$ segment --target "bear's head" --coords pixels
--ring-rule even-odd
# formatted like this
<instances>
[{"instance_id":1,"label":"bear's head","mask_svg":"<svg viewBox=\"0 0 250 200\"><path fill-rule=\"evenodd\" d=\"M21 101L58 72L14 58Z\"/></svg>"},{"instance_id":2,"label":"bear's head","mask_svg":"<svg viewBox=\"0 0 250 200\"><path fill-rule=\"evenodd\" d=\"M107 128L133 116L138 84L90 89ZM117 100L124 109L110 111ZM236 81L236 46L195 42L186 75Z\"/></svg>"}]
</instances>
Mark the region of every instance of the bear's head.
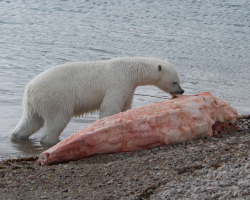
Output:
<instances>
[{"instance_id":1,"label":"bear's head","mask_svg":"<svg viewBox=\"0 0 250 200\"><path fill-rule=\"evenodd\" d=\"M173 65L166 61L159 63L156 68L158 75L158 79L156 85L158 87L162 90L172 95L175 94L183 94L184 92L184 91L180 85L180 80L178 74Z\"/></svg>"}]
</instances>

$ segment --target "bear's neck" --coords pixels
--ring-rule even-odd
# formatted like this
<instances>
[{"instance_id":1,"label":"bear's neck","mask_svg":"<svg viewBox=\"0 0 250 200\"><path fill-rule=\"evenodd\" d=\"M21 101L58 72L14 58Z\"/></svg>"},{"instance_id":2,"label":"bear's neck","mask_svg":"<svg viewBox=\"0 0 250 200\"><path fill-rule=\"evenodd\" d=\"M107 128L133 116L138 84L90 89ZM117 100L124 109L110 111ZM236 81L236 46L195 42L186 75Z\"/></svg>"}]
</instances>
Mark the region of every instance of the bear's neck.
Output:
<instances>
[{"instance_id":1,"label":"bear's neck","mask_svg":"<svg viewBox=\"0 0 250 200\"><path fill-rule=\"evenodd\" d=\"M151 66L147 66L146 65L138 67L137 72L136 70L137 76L136 76L137 78L137 86L154 85L155 85L156 82L154 73L155 73Z\"/></svg>"}]
</instances>

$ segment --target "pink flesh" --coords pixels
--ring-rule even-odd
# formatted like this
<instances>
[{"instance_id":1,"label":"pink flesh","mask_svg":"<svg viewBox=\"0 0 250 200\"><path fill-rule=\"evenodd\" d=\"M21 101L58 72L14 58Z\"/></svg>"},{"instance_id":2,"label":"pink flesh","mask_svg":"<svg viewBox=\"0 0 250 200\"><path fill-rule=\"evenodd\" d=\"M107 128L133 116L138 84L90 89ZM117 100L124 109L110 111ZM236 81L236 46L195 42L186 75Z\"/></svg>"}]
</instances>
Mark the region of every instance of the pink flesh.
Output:
<instances>
[{"instance_id":1,"label":"pink flesh","mask_svg":"<svg viewBox=\"0 0 250 200\"><path fill-rule=\"evenodd\" d=\"M238 129L238 127L234 126L233 128L230 124L226 123L220 123L216 122L212 127L213 131L213 135L217 135L215 134L222 132L223 130L234 129Z\"/></svg>"},{"instance_id":2,"label":"pink flesh","mask_svg":"<svg viewBox=\"0 0 250 200\"><path fill-rule=\"evenodd\" d=\"M44 165L80 159L93 155L104 153L110 153L130 151L134 151L151 148L158 146L189 141L193 139L209 136L213 136L213 131L212 126L217 123L231 124L234 128L237 124L238 115L236 109L232 107L226 102L218 98L214 97L208 92L203 92L198 95L186 96L182 95L173 97L173 99L136 108L108 117L101 119L86 127L82 130L70 136L41 154L38 161L39 164Z\"/></svg>"}]
</instances>

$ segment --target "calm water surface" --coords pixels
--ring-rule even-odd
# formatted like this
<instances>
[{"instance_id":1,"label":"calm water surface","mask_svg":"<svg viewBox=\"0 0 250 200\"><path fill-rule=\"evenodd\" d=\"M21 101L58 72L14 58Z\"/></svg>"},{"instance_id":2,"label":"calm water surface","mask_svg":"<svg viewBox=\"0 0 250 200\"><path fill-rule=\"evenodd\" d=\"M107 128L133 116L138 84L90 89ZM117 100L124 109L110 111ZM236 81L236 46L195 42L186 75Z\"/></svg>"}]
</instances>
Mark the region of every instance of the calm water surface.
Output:
<instances>
[{"instance_id":1,"label":"calm water surface","mask_svg":"<svg viewBox=\"0 0 250 200\"><path fill-rule=\"evenodd\" d=\"M210 0L142 1L138 0L108 1L57 1L50 0L40 1L36 0L32 1L0 1L0 135L0 159L22 155L26 156L40 153L44 148L39 143L40 132L36 133L31 140L21 143L14 143L10 141L9 134L16 126L22 114L22 97L25 86L36 75L53 66L67 62L79 61L104 60L116 57L131 56L146 56L167 59L177 67L186 94L195 94L204 91L211 91L214 95L226 100L238 109L239 114L250 114L250 94L249 90L250 78L250 4L248 0L225 1L221 0ZM152 86L138 87L134 98L133 107L139 106L168 99L169 95ZM81 118L73 118L59 138L63 139L98 119L98 113Z\"/></svg>"}]
</instances>

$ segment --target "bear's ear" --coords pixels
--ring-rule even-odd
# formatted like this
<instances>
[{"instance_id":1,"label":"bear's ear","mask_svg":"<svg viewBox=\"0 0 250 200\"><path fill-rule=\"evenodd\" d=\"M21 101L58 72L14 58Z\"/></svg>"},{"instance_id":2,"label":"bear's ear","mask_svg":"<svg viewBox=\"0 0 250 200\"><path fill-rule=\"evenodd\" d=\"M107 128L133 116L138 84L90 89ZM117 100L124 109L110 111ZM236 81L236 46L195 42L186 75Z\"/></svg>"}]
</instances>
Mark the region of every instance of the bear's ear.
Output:
<instances>
[{"instance_id":1,"label":"bear's ear","mask_svg":"<svg viewBox=\"0 0 250 200\"><path fill-rule=\"evenodd\" d=\"M162 66L160 65L158 65L158 71L162 71Z\"/></svg>"}]
</instances>

